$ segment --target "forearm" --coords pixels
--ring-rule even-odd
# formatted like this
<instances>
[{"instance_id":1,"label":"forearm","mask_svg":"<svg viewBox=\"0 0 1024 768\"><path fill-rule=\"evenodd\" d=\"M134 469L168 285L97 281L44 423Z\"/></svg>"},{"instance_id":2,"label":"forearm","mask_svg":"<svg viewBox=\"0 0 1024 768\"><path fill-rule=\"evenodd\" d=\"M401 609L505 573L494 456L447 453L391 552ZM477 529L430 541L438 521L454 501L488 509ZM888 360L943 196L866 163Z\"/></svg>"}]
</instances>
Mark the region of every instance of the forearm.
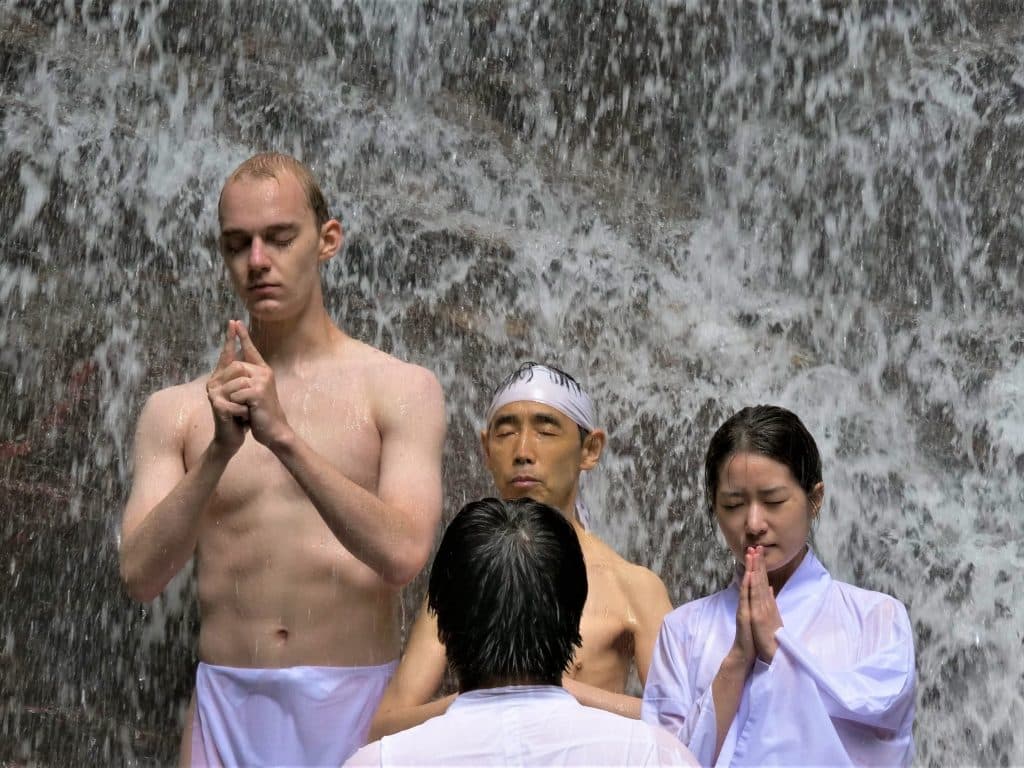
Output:
<instances>
[{"instance_id":1,"label":"forearm","mask_svg":"<svg viewBox=\"0 0 1024 768\"><path fill-rule=\"evenodd\" d=\"M639 720L641 712L641 698L612 692L567 678L563 678L563 687L575 697L580 704L614 713L619 715Z\"/></svg>"},{"instance_id":2,"label":"forearm","mask_svg":"<svg viewBox=\"0 0 1024 768\"><path fill-rule=\"evenodd\" d=\"M120 548L120 571L129 593L134 599L147 602L155 598L190 559L195 549L200 516L231 457L211 445L204 453L195 467L186 473L172 490L131 530L123 530Z\"/></svg>"},{"instance_id":3,"label":"forearm","mask_svg":"<svg viewBox=\"0 0 1024 768\"><path fill-rule=\"evenodd\" d=\"M332 532L347 550L378 573L386 582L402 587L418 574L426 561L432 543L409 518L408 513L381 501L377 496L346 477L290 430L284 437L269 446L302 488Z\"/></svg>"},{"instance_id":4,"label":"forearm","mask_svg":"<svg viewBox=\"0 0 1024 768\"><path fill-rule=\"evenodd\" d=\"M730 653L723 661L712 683L712 697L715 709L716 725L716 739L714 756L716 760L738 709L744 686L750 667L749 663L734 656Z\"/></svg>"},{"instance_id":5,"label":"forearm","mask_svg":"<svg viewBox=\"0 0 1024 768\"><path fill-rule=\"evenodd\" d=\"M400 706L387 708L385 702L377 712L370 727L368 741L374 741L386 736L411 728L437 716L444 714L456 697L456 693L431 701L425 704L413 706Z\"/></svg>"}]
</instances>

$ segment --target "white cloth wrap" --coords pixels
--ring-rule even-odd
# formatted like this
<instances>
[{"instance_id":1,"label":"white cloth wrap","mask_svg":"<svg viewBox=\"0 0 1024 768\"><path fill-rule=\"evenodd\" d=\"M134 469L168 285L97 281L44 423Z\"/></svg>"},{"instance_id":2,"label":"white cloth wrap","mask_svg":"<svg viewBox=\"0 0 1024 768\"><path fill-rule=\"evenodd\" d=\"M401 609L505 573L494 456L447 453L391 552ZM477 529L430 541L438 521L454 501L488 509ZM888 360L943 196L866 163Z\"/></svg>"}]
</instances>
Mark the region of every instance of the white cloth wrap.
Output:
<instances>
[{"instance_id":1,"label":"white cloth wrap","mask_svg":"<svg viewBox=\"0 0 1024 768\"><path fill-rule=\"evenodd\" d=\"M366 667L336 667L302 666L273 669L256 669L216 666L200 662L197 669L195 702L191 738L191 766L339 766L365 742L373 715L398 662Z\"/></svg>"},{"instance_id":2,"label":"white cloth wrap","mask_svg":"<svg viewBox=\"0 0 1024 768\"><path fill-rule=\"evenodd\" d=\"M523 401L536 402L553 408L563 413L580 427L589 432L597 428L594 406L590 398L580 385L568 379L562 374L542 365L535 365L521 373L515 381L498 391L492 399L486 415L486 423L488 427L497 411L510 403ZM590 514L583 495L583 477L581 474L575 504L576 513L585 530L591 527Z\"/></svg>"}]
</instances>

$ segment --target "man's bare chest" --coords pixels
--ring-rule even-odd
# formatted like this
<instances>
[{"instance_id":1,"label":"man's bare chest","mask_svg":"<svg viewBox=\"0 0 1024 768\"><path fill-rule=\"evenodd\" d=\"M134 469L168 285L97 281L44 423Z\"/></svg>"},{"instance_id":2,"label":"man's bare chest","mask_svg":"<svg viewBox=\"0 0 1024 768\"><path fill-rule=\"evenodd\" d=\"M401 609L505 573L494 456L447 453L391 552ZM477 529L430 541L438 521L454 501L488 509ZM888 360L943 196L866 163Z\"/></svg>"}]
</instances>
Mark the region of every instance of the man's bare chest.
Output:
<instances>
[{"instance_id":1,"label":"man's bare chest","mask_svg":"<svg viewBox=\"0 0 1024 768\"><path fill-rule=\"evenodd\" d=\"M324 460L351 480L370 490L376 489L380 456L381 438L372 406L360 388L314 381L285 381L277 383L277 394L288 423L297 438ZM289 495L302 494L296 482L277 456L250 434L232 459L218 484L216 500L223 504L241 503L249 497L272 494ZM213 416L205 400L190 416L186 438L184 459L187 469L195 465L213 437Z\"/></svg>"}]
</instances>

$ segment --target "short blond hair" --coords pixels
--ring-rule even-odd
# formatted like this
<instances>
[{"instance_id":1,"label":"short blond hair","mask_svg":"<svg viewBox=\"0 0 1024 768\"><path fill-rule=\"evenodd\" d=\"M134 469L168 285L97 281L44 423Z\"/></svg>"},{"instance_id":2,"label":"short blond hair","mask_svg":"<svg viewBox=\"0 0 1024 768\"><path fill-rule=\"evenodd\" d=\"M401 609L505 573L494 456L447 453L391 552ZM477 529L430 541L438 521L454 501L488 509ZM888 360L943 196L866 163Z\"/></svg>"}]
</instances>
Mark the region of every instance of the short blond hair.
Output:
<instances>
[{"instance_id":1,"label":"short blond hair","mask_svg":"<svg viewBox=\"0 0 1024 768\"><path fill-rule=\"evenodd\" d=\"M278 179L279 175L285 172L290 173L297 180L304 191L319 230L331 218L325 198L313 173L304 163L289 155L276 152L263 152L252 156L241 164L229 175L222 188L218 206L219 219L224 190L229 183L245 177L266 178Z\"/></svg>"}]
</instances>

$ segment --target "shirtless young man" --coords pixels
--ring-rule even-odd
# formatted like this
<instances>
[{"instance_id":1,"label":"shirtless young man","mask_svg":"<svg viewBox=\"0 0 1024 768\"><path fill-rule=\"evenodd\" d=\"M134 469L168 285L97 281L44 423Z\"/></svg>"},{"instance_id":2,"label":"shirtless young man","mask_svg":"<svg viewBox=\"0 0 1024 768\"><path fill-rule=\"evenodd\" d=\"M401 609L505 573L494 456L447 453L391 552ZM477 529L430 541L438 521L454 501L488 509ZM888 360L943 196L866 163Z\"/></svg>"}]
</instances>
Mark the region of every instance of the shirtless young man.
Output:
<instances>
[{"instance_id":1,"label":"shirtless young man","mask_svg":"<svg viewBox=\"0 0 1024 768\"><path fill-rule=\"evenodd\" d=\"M133 598L152 601L195 554L201 621L196 691L182 749L182 764L338 765L365 741L367 727L400 651L396 593L422 569L432 548L441 505L441 454L445 425L442 391L433 375L346 336L332 321L324 307L318 267L337 253L343 236L309 170L290 156L262 153L245 162L227 179L219 202L220 246L233 286L249 313L251 333L241 321L229 320L224 345L212 375L155 393L142 411L136 436L134 484L124 512L120 552L122 576Z\"/></svg>"},{"instance_id":2,"label":"shirtless young man","mask_svg":"<svg viewBox=\"0 0 1024 768\"><path fill-rule=\"evenodd\" d=\"M503 499L531 498L559 509L575 527L584 557L589 588L580 627L582 644L562 685L582 703L638 719L641 699L624 694L631 665L635 663L641 683L645 681L660 626L671 605L662 579L646 568L627 562L586 528L586 509L580 494L580 475L598 464L607 437L597 426L591 400L571 376L551 367L527 363L512 373L496 388L480 438L486 464ZM371 740L414 726L446 711L454 696L432 700L442 682L446 664L445 649L438 638L436 618L421 608L397 672L387 688L371 727Z\"/></svg>"}]
</instances>

